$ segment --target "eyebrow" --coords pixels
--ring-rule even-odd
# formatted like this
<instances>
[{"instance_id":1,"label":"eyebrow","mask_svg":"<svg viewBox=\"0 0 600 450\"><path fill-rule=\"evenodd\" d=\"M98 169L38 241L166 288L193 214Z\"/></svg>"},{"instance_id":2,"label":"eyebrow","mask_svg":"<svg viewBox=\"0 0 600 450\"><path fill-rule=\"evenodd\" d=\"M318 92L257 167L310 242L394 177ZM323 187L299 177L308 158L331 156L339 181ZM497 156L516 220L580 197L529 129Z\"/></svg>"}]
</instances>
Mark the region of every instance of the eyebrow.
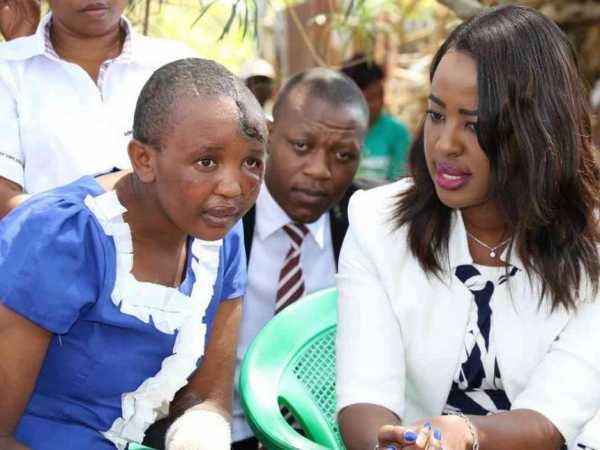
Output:
<instances>
[{"instance_id":1,"label":"eyebrow","mask_svg":"<svg viewBox=\"0 0 600 450\"><path fill-rule=\"evenodd\" d=\"M440 106L444 108L446 108L446 103L434 95L430 93L429 98L429 99ZM477 116L478 114L478 110L471 110L463 108L460 108L459 111L460 114L472 116Z\"/></svg>"}]
</instances>

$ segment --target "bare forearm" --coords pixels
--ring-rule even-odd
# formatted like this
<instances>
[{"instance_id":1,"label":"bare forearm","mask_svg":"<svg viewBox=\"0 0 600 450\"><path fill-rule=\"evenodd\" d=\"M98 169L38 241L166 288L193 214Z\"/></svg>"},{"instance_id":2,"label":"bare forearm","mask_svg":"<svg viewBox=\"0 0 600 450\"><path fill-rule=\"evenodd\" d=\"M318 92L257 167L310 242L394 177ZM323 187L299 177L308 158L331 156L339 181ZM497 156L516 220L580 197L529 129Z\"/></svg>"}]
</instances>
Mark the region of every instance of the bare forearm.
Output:
<instances>
[{"instance_id":1,"label":"bare forearm","mask_svg":"<svg viewBox=\"0 0 600 450\"><path fill-rule=\"evenodd\" d=\"M241 314L241 300L228 300L220 305L213 324L213 331L205 355L202 367L195 372L188 384L177 395L170 408L170 415L173 419L184 413L190 407L201 403L206 405L207 409L211 409L221 413L225 418L230 418L231 414L233 391L233 382L235 370L235 358Z\"/></svg>"},{"instance_id":2,"label":"bare forearm","mask_svg":"<svg viewBox=\"0 0 600 450\"><path fill-rule=\"evenodd\" d=\"M471 416L470 418L478 431L481 450L505 450L509 448L513 450L552 450L561 448L563 439L556 427L544 416L532 410L515 410L510 412L498 414L491 416Z\"/></svg>"},{"instance_id":3,"label":"bare forearm","mask_svg":"<svg viewBox=\"0 0 600 450\"><path fill-rule=\"evenodd\" d=\"M400 420L396 415L386 408L377 405L364 403L349 406L343 409L339 415L339 426L341 434L348 450L368 450L373 449L378 442L377 435L380 428L385 425L393 425L400 424Z\"/></svg>"}]
</instances>

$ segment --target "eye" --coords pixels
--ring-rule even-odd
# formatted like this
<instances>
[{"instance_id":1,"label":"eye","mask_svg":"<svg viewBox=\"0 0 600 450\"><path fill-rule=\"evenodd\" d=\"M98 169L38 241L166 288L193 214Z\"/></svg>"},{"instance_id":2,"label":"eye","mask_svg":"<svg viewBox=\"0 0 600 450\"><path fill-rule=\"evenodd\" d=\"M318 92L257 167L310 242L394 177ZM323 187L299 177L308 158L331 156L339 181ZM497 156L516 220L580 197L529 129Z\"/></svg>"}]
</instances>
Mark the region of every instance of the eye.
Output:
<instances>
[{"instance_id":1,"label":"eye","mask_svg":"<svg viewBox=\"0 0 600 450\"><path fill-rule=\"evenodd\" d=\"M215 166L216 166L216 162L214 159L210 158L204 158L197 161L196 164L203 168L211 168Z\"/></svg>"},{"instance_id":2,"label":"eye","mask_svg":"<svg viewBox=\"0 0 600 450\"><path fill-rule=\"evenodd\" d=\"M245 167L251 170L258 170L262 169L263 163L262 159L256 158L249 158L244 161Z\"/></svg>"},{"instance_id":3,"label":"eye","mask_svg":"<svg viewBox=\"0 0 600 450\"><path fill-rule=\"evenodd\" d=\"M356 159L357 157L356 153L352 151L344 150L338 150L335 155L337 160L346 162L347 161L352 161Z\"/></svg>"},{"instance_id":4,"label":"eye","mask_svg":"<svg viewBox=\"0 0 600 450\"><path fill-rule=\"evenodd\" d=\"M433 123L438 123L442 121L443 119L443 114L440 113L432 110L428 110L427 113L427 114Z\"/></svg>"},{"instance_id":5,"label":"eye","mask_svg":"<svg viewBox=\"0 0 600 450\"><path fill-rule=\"evenodd\" d=\"M304 141L291 141L291 143L295 151L300 152L304 152L308 150L308 144Z\"/></svg>"},{"instance_id":6,"label":"eye","mask_svg":"<svg viewBox=\"0 0 600 450\"><path fill-rule=\"evenodd\" d=\"M475 133L479 132L478 131L478 123L476 122L467 122L465 126L466 128Z\"/></svg>"}]
</instances>

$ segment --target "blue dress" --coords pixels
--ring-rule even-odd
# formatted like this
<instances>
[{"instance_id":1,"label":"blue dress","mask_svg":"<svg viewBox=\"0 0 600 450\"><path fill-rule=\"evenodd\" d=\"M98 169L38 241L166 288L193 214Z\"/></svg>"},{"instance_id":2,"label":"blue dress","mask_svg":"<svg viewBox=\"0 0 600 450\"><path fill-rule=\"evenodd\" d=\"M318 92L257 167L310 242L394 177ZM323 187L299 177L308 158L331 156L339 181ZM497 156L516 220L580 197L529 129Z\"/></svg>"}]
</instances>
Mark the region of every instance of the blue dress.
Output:
<instances>
[{"instance_id":1,"label":"blue dress","mask_svg":"<svg viewBox=\"0 0 600 450\"><path fill-rule=\"evenodd\" d=\"M181 387L202 356L219 301L242 296L245 290L246 272L242 228L239 223L222 241L208 242L189 239L186 277L178 289L135 280L130 272L133 258L129 228L122 220L123 209L114 193L106 193L92 177L85 177L71 184L33 197L0 222L0 303L52 333L52 338L31 399L17 428L16 439L36 450L93 450L125 448L128 441L138 441L149 424L166 413L171 396Z\"/></svg>"}]
</instances>

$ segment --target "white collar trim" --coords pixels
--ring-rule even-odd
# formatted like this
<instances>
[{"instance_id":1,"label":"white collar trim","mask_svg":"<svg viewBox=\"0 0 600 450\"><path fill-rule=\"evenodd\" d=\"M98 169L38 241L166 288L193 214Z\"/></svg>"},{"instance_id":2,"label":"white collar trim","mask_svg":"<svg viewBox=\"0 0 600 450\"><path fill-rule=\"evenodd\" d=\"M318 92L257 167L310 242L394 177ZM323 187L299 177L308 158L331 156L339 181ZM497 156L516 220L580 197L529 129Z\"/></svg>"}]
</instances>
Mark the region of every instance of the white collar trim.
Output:
<instances>
[{"instance_id":1,"label":"white collar trim","mask_svg":"<svg viewBox=\"0 0 600 450\"><path fill-rule=\"evenodd\" d=\"M115 420L110 429L102 434L121 450L125 449L129 442L142 442L146 430L152 423L168 414L168 406L177 391L186 384L189 376L195 369L197 362L204 353L206 328L203 317L213 295L213 288L217 277L222 241L203 241L195 239L192 244L192 270L196 280L189 298L177 289L146 282L137 281L131 273L133 262L133 248L130 228L123 220L122 214L127 211L119 201L114 190L95 197L87 196L84 202L100 223L105 233L113 237L116 251L116 279L111 299L121 312L135 317L146 323L152 322L159 331L168 334L178 331L172 355L163 360L161 370L154 376L145 380L136 391L122 394L122 417Z\"/></svg>"}]
</instances>

